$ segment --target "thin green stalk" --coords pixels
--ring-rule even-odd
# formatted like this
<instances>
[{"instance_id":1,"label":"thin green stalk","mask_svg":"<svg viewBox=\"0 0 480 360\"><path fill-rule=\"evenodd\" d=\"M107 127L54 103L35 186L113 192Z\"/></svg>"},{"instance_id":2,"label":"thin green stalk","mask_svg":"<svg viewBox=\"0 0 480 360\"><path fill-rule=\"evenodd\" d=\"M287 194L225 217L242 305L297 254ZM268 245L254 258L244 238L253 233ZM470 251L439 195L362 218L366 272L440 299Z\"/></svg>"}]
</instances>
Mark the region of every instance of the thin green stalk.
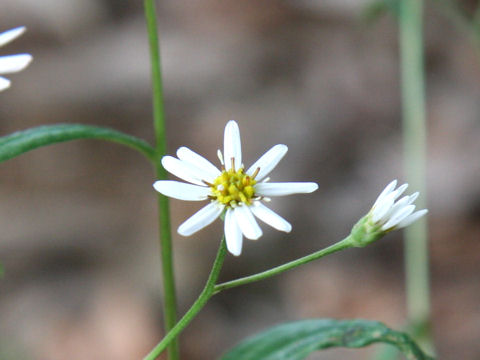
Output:
<instances>
[{"instance_id":1,"label":"thin green stalk","mask_svg":"<svg viewBox=\"0 0 480 360\"><path fill-rule=\"evenodd\" d=\"M399 25L401 64L402 97L403 103L403 133L406 177L409 183L423 195L417 202L420 208L425 207L426 200L425 171L426 145L426 129L423 42L422 21L422 0L401 0L400 5ZM406 244L405 252L407 306L408 318L412 334L419 342L429 347L428 351L432 351L432 341L429 329L430 315L430 295L429 272L428 240L426 219L424 218L405 229Z\"/></svg>"},{"instance_id":2,"label":"thin green stalk","mask_svg":"<svg viewBox=\"0 0 480 360\"><path fill-rule=\"evenodd\" d=\"M349 235L348 237L328 247L314 253L263 272L231 281L230 281L216 285L214 289L214 295L224 290L254 282L262 280L279 274L304 264L341 250L355 246L352 244L352 237Z\"/></svg>"},{"instance_id":3,"label":"thin green stalk","mask_svg":"<svg viewBox=\"0 0 480 360\"><path fill-rule=\"evenodd\" d=\"M166 336L155 347L143 360L154 360L162 353L169 344L175 340L180 333L193 319L206 304L210 298L214 295L215 285L222 267L226 253L225 238L223 235L223 237L215 259L213 266L206 284L202 292L192 306Z\"/></svg>"},{"instance_id":4,"label":"thin green stalk","mask_svg":"<svg viewBox=\"0 0 480 360\"><path fill-rule=\"evenodd\" d=\"M153 95L153 111L156 146L156 159L155 163L156 175L158 179L167 179L167 173L160 163L161 157L166 154L166 142L165 119L160 58L159 42L157 32L156 13L154 0L145 0L144 5L148 33L150 53ZM168 332L175 326L177 317L177 309L173 262L170 219L169 204L168 199L164 196L158 193L159 222L159 226L162 266L164 297L165 330ZM175 360L179 359L179 349L177 340L173 339L170 343L168 349L169 360Z\"/></svg>"}]
</instances>

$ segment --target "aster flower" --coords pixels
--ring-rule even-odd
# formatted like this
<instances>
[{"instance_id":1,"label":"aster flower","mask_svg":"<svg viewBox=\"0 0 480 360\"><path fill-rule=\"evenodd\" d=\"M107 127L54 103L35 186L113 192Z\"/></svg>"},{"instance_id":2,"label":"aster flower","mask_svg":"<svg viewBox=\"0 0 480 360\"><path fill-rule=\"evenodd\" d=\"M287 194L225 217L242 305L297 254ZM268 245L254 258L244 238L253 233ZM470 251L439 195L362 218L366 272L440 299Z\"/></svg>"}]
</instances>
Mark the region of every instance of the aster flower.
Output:
<instances>
[{"instance_id":1,"label":"aster flower","mask_svg":"<svg viewBox=\"0 0 480 360\"><path fill-rule=\"evenodd\" d=\"M29 54L18 54L14 55L0 56L0 75L19 72L28 66L32 59L32 56ZM13 29L0 33L0 47L12 41L23 34L27 28L23 27L18 27ZM0 92L10 87L11 82L7 78L0 76Z\"/></svg>"},{"instance_id":2,"label":"aster flower","mask_svg":"<svg viewBox=\"0 0 480 360\"><path fill-rule=\"evenodd\" d=\"M419 192L404 196L397 201L407 188L409 184L404 184L395 189L398 181L394 180L385 187L376 200L369 213L365 216L356 224L352 230L352 234L358 246L364 246L378 239L391 231L409 226L427 213L427 209L415 211L416 206L412 203L418 198Z\"/></svg>"},{"instance_id":3,"label":"aster flower","mask_svg":"<svg viewBox=\"0 0 480 360\"><path fill-rule=\"evenodd\" d=\"M242 161L242 157L240 133L238 125L234 120L230 120L225 127L224 138L224 152L218 151L218 156L222 165L220 170L209 161L186 147L180 147L177 151L177 158L170 156L162 157L162 164L167 171L191 184L168 180L161 180L154 183L154 188L164 195L182 200L193 201L209 200L209 204L204 207L179 226L178 233L184 236L189 236L210 224L224 212L224 226L227 248L235 257L242 253L243 236L252 240L256 240L262 235L262 231L254 217L256 217L276 229L285 232L291 232L291 224L262 203L268 201L270 196L281 196L299 193L310 193L318 189L318 184L311 182L287 182L271 183L267 176L281 160L288 150L286 145L275 145L246 170Z\"/></svg>"}]
</instances>

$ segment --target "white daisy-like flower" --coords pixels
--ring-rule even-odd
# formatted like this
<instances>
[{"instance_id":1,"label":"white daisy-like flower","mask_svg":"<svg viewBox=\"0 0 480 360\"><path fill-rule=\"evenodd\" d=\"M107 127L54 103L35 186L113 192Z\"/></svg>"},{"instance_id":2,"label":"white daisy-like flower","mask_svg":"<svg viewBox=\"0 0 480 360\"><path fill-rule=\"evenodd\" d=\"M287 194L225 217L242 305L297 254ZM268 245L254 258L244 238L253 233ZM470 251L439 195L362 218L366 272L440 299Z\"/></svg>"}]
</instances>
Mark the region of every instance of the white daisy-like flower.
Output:
<instances>
[{"instance_id":1,"label":"white daisy-like flower","mask_svg":"<svg viewBox=\"0 0 480 360\"><path fill-rule=\"evenodd\" d=\"M243 164L242 158L240 132L238 125L234 120L230 120L225 127L224 138L224 152L218 151L218 156L222 165L220 170L209 161L186 147L180 147L177 151L177 158L170 156L164 156L161 163L168 172L190 183L167 180L156 181L153 186L157 191L167 196L182 200L193 201L210 200L209 204L204 207L179 226L178 233L184 236L189 236L210 224L224 212L224 229L227 247L230 253L236 256L241 255L243 240L243 236L252 240L256 240L262 235L262 231L254 217L256 217L276 229L285 232L291 232L291 224L264 205L263 201L269 201L271 196L281 196L299 193L310 193L318 189L318 184L311 182L287 182L271 183L267 176L281 160L288 150L286 145L275 145L246 170Z\"/></svg>"},{"instance_id":2,"label":"white daisy-like flower","mask_svg":"<svg viewBox=\"0 0 480 360\"><path fill-rule=\"evenodd\" d=\"M31 61L33 57L29 54L18 54L12 55L0 56L0 75L14 73L18 72L26 68ZM12 41L23 34L25 32L26 28L22 26L0 33L0 47ZM0 76L0 92L10 87L11 83L6 77Z\"/></svg>"},{"instance_id":3,"label":"white daisy-like flower","mask_svg":"<svg viewBox=\"0 0 480 360\"><path fill-rule=\"evenodd\" d=\"M381 226L381 230L386 231L390 231L408 226L426 214L428 211L427 209L419 210L414 212L416 206L412 204L417 198L419 194L418 191L411 195L402 197L400 200L397 200L407 188L409 184L403 184L395 190L397 184L397 180L394 180L388 184L378 197L371 210L371 214L372 220L376 225Z\"/></svg>"},{"instance_id":4,"label":"white daisy-like flower","mask_svg":"<svg viewBox=\"0 0 480 360\"><path fill-rule=\"evenodd\" d=\"M408 184L404 184L396 189L397 180L392 180L380 194L369 212L356 223L352 230L350 239L353 245L359 247L365 246L379 239L391 231L409 226L427 213L427 209L416 211L413 203L417 198L420 193L416 192L414 194L405 196L397 200L401 196L408 186Z\"/></svg>"}]
</instances>

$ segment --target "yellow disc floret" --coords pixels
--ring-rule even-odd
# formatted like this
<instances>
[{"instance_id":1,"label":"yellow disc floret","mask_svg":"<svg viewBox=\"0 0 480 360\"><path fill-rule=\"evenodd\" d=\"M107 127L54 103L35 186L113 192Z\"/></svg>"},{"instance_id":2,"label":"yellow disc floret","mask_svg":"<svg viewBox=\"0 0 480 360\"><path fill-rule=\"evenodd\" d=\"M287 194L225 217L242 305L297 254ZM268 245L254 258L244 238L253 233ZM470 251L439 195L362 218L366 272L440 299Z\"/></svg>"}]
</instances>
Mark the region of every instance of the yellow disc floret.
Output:
<instances>
[{"instance_id":1,"label":"yellow disc floret","mask_svg":"<svg viewBox=\"0 0 480 360\"><path fill-rule=\"evenodd\" d=\"M241 203L251 205L255 195L255 191L254 186L256 183L255 177L258 173L259 168L252 176L245 173L243 167L235 171L233 167L229 171L223 170L220 176L217 177L212 184L208 184L211 188L212 193L209 197L229 207L235 207Z\"/></svg>"}]
</instances>

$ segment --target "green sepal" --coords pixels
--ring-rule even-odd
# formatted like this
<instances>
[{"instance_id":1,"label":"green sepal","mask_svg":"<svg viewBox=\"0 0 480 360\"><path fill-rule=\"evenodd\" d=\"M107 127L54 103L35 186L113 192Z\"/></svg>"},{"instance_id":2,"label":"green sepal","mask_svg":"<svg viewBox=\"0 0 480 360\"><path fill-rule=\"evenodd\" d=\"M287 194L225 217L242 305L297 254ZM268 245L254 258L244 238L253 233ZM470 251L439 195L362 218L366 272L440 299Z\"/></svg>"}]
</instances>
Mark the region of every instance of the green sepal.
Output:
<instances>
[{"instance_id":1,"label":"green sepal","mask_svg":"<svg viewBox=\"0 0 480 360\"><path fill-rule=\"evenodd\" d=\"M155 155L155 151L148 143L141 139L109 128L78 124L57 124L55 125L47 125L16 132L6 136L0 137L0 162L8 160L29 151L40 147L62 142L81 139L99 139L118 143L133 148L153 160Z\"/></svg>"},{"instance_id":2,"label":"green sepal","mask_svg":"<svg viewBox=\"0 0 480 360\"><path fill-rule=\"evenodd\" d=\"M383 343L395 346L409 360L434 360L424 353L407 334L395 331L379 322L363 320L310 319L279 325L244 341L224 355L220 360L301 360L306 358L313 352L333 347L360 348L376 343Z\"/></svg>"},{"instance_id":3,"label":"green sepal","mask_svg":"<svg viewBox=\"0 0 480 360\"><path fill-rule=\"evenodd\" d=\"M381 225L377 225L372 221L370 212L368 214L359 220L353 227L350 236L352 245L356 247L364 247L376 241L384 236L388 232L381 230Z\"/></svg>"}]
</instances>

